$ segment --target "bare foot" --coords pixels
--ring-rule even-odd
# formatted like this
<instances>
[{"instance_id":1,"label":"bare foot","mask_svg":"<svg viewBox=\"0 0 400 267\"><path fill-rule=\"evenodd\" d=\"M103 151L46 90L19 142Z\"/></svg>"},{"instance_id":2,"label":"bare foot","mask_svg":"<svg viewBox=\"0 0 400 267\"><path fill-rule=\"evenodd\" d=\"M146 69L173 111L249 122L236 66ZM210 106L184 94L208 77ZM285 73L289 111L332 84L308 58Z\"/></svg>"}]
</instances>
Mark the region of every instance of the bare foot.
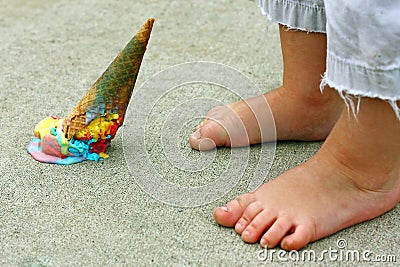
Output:
<instances>
[{"instance_id":1,"label":"bare foot","mask_svg":"<svg viewBox=\"0 0 400 267\"><path fill-rule=\"evenodd\" d=\"M339 117L343 107L343 102L335 91L327 87L322 95L319 89L321 77L325 70L326 54L326 35L319 33L308 33L300 31L289 31L280 25L280 34L284 66L283 79L283 86L263 95L244 101L240 101L227 106L214 108L207 114L208 118L199 126L189 140L192 147L199 150L208 150L218 146L242 146L274 140L302 140L306 141L317 140L324 140L331 130ZM273 116L269 111L270 106ZM266 100L269 106L265 104Z\"/></svg>"},{"instance_id":2,"label":"bare foot","mask_svg":"<svg viewBox=\"0 0 400 267\"><path fill-rule=\"evenodd\" d=\"M230 202L224 207L216 208L214 215L217 222L222 225L235 228L245 242L254 243L260 241L261 245L271 248L278 245L287 250L300 249L310 242L314 241L357 223L371 219L380 215L395 207L400 200L400 125L389 105L381 100L373 99L362 99L361 104L361 110L358 116L358 123L352 116L349 120L346 110L318 153L307 162L285 173L273 180L263 185L253 192L242 196Z\"/></svg>"},{"instance_id":3,"label":"bare foot","mask_svg":"<svg viewBox=\"0 0 400 267\"><path fill-rule=\"evenodd\" d=\"M337 121L343 109L343 102L334 90L326 86L323 94L315 87L315 95L305 94L303 90L292 90L282 86L266 94L243 101L239 101L226 106L219 106L209 111L206 116L207 119L199 126L195 130L189 140L192 148L200 150L208 150L218 146L236 147L243 146L276 140L291 140L312 141L325 140L325 139Z\"/></svg>"}]
</instances>

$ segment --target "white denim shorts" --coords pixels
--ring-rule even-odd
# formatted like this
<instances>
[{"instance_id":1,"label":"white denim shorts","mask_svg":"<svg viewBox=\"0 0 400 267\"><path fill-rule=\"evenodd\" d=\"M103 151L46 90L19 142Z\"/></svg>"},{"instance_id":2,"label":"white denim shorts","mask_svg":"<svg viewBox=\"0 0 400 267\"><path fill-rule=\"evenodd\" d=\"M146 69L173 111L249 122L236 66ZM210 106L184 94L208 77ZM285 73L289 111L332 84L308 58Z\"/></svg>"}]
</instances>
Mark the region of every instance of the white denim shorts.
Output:
<instances>
[{"instance_id":1,"label":"white denim shorts","mask_svg":"<svg viewBox=\"0 0 400 267\"><path fill-rule=\"evenodd\" d=\"M396 102L400 100L400 0L275 0L259 0L261 12L271 20L286 26L290 29L295 29L310 32L321 32L327 34L327 54L326 71L321 84L321 89L326 84L336 89L356 114L359 106L354 104L352 96L378 98L385 100L391 105L400 121L400 109Z\"/></svg>"}]
</instances>

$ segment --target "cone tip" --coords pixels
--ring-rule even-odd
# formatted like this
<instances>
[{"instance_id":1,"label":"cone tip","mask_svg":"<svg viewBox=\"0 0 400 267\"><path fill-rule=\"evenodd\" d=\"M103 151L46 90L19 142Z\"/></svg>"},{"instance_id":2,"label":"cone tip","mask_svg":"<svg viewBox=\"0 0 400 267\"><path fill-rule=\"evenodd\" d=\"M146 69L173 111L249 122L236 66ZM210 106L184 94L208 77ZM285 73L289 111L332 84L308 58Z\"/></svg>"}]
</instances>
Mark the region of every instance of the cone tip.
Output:
<instances>
[{"instance_id":1,"label":"cone tip","mask_svg":"<svg viewBox=\"0 0 400 267\"><path fill-rule=\"evenodd\" d=\"M147 42L150 37L151 32L152 30L153 24L155 19L153 18L149 18L143 25L137 33L136 36L140 39L146 40L145 41L147 45Z\"/></svg>"},{"instance_id":2,"label":"cone tip","mask_svg":"<svg viewBox=\"0 0 400 267\"><path fill-rule=\"evenodd\" d=\"M151 30L153 26L155 19L154 18L151 18L147 19L147 20L145 24L145 26Z\"/></svg>"}]
</instances>

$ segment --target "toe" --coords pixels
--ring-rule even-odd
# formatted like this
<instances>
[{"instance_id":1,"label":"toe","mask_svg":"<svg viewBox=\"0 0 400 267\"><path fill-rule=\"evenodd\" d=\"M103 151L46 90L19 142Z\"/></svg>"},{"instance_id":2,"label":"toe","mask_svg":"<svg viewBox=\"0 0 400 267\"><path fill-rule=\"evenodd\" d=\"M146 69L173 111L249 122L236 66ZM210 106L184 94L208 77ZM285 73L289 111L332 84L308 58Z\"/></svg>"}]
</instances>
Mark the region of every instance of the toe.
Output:
<instances>
[{"instance_id":1,"label":"toe","mask_svg":"<svg viewBox=\"0 0 400 267\"><path fill-rule=\"evenodd\" d=\"M250 243L254 243L259 241L262 234L273 224L276 219L276 214L271 210L263 210L258 214L256 215L243 232L242 234L242 238L245 242Z\"/></svg>"},{"instance_id":2,"label":"toe","mask_svg":"<svg viewBox=\"0 0 400 267\"><path fill-rule=\"evenodd\" d=\"M306 246L312 239L312 231L308 228L306 226L300 225L301 226L297 226L293 233L283 238L281 242L281 247L286 250L288 251L293 250L299 250Z\"/></svg>"},{"instance_id":3,"label":"toe","mask_svg":"<svg viewBox=\"0 0 400 267\"><path fill-rule=\"evenodd\" d=\"M195 132L190 136L189 141L190 144L193 149L200 150L204 151L213 149L217 146L222 146L226 144L228 137L225 130L218 122L210 120L206 120L199 125L195 128Z\"/></svg>"},{"instance_id":4,"label":"toe","mask_svg":"<svg viewBox=\"0 0 400 267\"><path fill-rule=\"evenodd\" d=\"M242 234L243 230L247 228L249 224L251 224L253 220L263 209L263 208L258 202L254 202L250 204L249 204L247 208L244 211L241 217L237 222L235 226L235 229L238 234Z\"/></svg>"},{"instance_id":5,"label":"toe","mask_svg":"<svg viewBox=\"0 0 400 267\"><path fill-rule=\"evenodd\" d=\"M190 135L189 140L190 146L194 149L199 150L199 145L202 139L201 138L201 130L200 126L197 126L194 133Z\"/></svg>"},{"instance_id":6,"label":"toe","mask_svg":"<svg viewBox=\"0 0 400 267\"><path fill-rule=\"evenodd\" d=\"M276 247L287 234L289 232L293 229L293 224L290 218L283 216L277 219L262 237L260 243L263 247L268 246L268 248L271 248Z\"/></svg>"},{"instance_id":7,"label":"toe","mask_svg":"<svg viewBox=\"0 0 400 267\"><path fill-rule=\"evenodd\" d=\"M251 194L246 194L239 197L229 202L223 207L219 207L214 210L214 217L217 223L224 226L229 227L233 227L235 226L245 210L250 204L250 203L254 202L254 198L252 194L250 193Z\"/></svg>"},{"instance_id":8,"label":"toe","mask_svg":"<svg viewBox=\"0 0 400 267\"><path fill-rule=\"evenodd\" d=\"M190 146L194 149L201 151L207 151L216 148L216 144L215 143L212 139L208 138L202 138L201 135L201 130L198 130L192 134L189 139Z\"/></svg>"}]
</instances>

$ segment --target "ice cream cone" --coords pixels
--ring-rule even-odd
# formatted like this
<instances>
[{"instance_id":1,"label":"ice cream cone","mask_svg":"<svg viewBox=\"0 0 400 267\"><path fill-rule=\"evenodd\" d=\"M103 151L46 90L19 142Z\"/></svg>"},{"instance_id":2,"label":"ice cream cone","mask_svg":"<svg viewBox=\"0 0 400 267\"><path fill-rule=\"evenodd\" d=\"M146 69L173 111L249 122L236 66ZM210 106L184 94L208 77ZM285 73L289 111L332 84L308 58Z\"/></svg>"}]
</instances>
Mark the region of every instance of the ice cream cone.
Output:
<instances>
[{"instance_id":1,"label":"ice cream cone","mask_svg":"<svg viewBox=\"0 0 400 267\"><path fill-rule=\"evenodd\" d=\"M116 57L106 70L97 80L73 110L66 118L63 123L63 131L67 139L71 139L75 133L85 127L94 119L106 114L118 114L120 123L122 123L135 83L151 32L154 21L152 18L147 21L120 53Z\"/></svg>"}]
</instances>

